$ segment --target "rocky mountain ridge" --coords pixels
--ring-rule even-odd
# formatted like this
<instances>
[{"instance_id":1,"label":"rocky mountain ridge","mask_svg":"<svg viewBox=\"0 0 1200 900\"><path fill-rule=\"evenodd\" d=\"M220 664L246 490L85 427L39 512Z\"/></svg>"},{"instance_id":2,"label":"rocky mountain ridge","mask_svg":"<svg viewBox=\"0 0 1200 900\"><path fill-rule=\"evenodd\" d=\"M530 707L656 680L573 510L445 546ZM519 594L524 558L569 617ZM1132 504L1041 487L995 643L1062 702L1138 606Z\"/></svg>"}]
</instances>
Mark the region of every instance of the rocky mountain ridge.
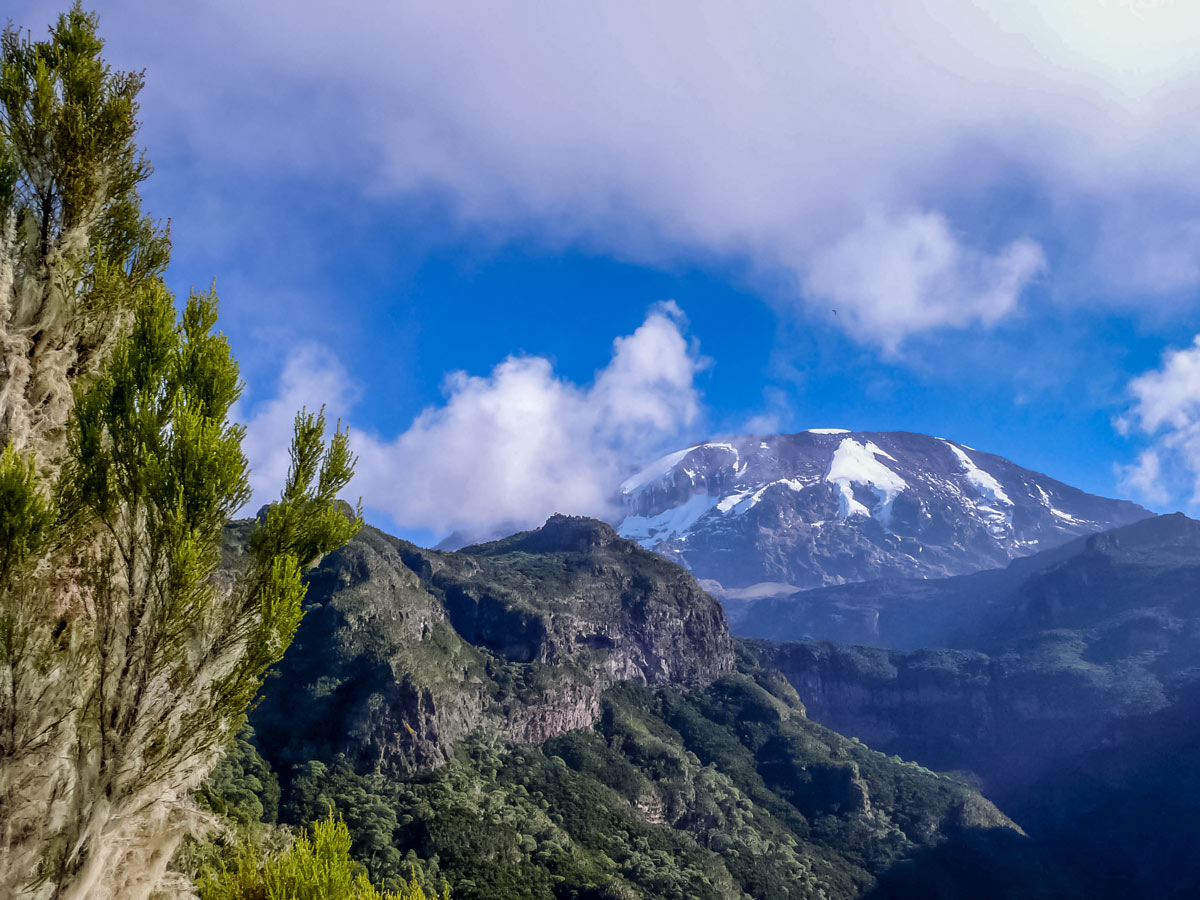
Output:
<instances>
[{"instance_id":1,"label":"rocky mountain ridge","mask_svg":"<svg viewBox=\"0 0 1200 900\"><path fill-rule=\"evenodd\" d=\"M766 600L762 609L752 608L747 621L759 635L789 636L796 621L809 624L875 621L875 648L820 640L756 642L768 661L786 674L818 722L941 768L970 768L992 778L992 784L1030 777L1041 766L1083 751L1118 719L1157 714L1200 679L1200 522L1174 513L1080 539L1062 547L1013 562L1008 568L939 580L865 583L807 592L789 600Z\"/></svg>"},{"instance_id":2,"label":"rocky mountain ridge","mask_svg":"<svg viewBox=\"0 0 1200 900\"><path fill-rule=\"evenodd\" d=\"M334 812L344 817L375 878L400 873L406 853L437 860L462 900L591 898L597 900L704 898L727 900L904 896L886 887L931 881L962 887L966 871L1014 872L1029 897L1061 896L1044 877L1043 862L1012 821L967 784L873 750L811 722L785 678L736 650L720 607L687 571L593 521L556 515L539 529L452 553L424 550L369 527L310 572L305 620L251 719L262 756L280 776L284 821L295 825ZM238 559L236 533L226 556L230 566Z\"/></svg>"},{"instance_id":3,"label":"rocky mountain ridge","mask_svg":"<svg viewBox=\"0 0 1200 900\"><path fill-rule=\"evenodd\" d=\"M665 456L630 478L620 487L626 515L616 528L620 534L682 564L719 593L772 583L774 593L845 583L897 577L936 578L1007 565L1012 559L1062 544L1079 535L1124 525L1152 514L1133 503L1094 496L990 454L945 439L904 432L850 432L840 429L814 429L796 434L738 437L702 443Z\"/></svg>"},{"instance_id":4,"label":"rocky mountain ridge","mask_svg":"<svg viewBox=\"0 0 1200 900\"><path fill-rule=\"evenodd\" d=\"M539 529L454 554L425 550L367 526L346 548L329 555L310 575L306 616L257 717L261 742L271 751L292 744L290 732L298 716L312 727L299 729L324 738L325 746L292 746L288 752L303 755L345 753L361 763L398 771L443 763L461 737L483 726L498 729L515 741L535 744L571 729L590 726L598 714L600 694L611 685L628 679L653 684L705 684L733 669L731 642L719 605L686 572L620 538L607 524L557 515Z\"/></svg>"},{"instance_id":5,"label":"rocky mountain ridge","mask_svg":"<svg viewBox=\"0 0 1200 900\"><path fill-rule=\"evenodd\" d=\"M820 588L783 597L771 596L748 600L736 630L739 635L777 640L820 639L899 650L945 647L996 652L1015 640L1044 631L1098 627L1115 608L1130 619L1118 623L1130 633L1119 641L1147 651L1158 651L1160 642L1182 638L1162 626L1154 611L1163 603L1185 618L1196 593L1189 574L1200 562L1200 523L1178 513L1144 519L1131 525L1077 538L1058 547L1015 560L1006 567L939 579L888 579Z\"/></svg>"},{"instance_id":6,"label":"rocky mountain ridge","mask_svg":"<svg viewBox=\"0 0 1200 900\"><path fill-rule=\"evenodd\" d=\"M1077 880L1093 896L1148 897L1195 896L1200 880L1188 861L1200 852L1200 841L1184 826L1198 810L1195 788L1200 778L1200 523L1177 513L1148 519L1015 561L1006 569L944 579L865 583L817 590L752 606L745 622L760 634L785 635L805 627L848 635L858 631L901 650L827 642L748 640L746 650L785 674L816 722L939 770L969 771L982 778L982 789L1059 858L1070 860Z\"/></svg>"}]
</instances>

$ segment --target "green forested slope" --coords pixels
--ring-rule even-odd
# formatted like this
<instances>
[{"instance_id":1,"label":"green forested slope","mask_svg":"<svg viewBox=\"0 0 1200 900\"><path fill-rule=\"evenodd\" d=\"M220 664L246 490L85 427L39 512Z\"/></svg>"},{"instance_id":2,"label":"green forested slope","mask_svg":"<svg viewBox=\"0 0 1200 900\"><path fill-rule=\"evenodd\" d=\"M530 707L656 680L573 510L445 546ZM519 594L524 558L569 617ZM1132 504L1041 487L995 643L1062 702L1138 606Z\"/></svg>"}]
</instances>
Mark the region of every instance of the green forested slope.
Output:
<instances>
[{"instance_id":1,"label":"green forested slope","mask_svg":"<svg viewBox=\"0 0 1200 900\"><path fill-rule=\"evenodd\" d=\"M1027 840L1005 816L969 786L887 756L812 723L783 676L734 655L720 610L685 571L617 537L602 523L558 517L541 530L451 555L421 550L369 529L311 573L307 615L294 645L254 717L262 748L283 782L282 820L300 825L334 812L344 817L355 840L354 853L379 881L403 876L407 859L431 860L461 898L761 898L886 896L917 878L936 884L932 896L1027 896L1062 896Z\"/></svg>"}]
</instances>

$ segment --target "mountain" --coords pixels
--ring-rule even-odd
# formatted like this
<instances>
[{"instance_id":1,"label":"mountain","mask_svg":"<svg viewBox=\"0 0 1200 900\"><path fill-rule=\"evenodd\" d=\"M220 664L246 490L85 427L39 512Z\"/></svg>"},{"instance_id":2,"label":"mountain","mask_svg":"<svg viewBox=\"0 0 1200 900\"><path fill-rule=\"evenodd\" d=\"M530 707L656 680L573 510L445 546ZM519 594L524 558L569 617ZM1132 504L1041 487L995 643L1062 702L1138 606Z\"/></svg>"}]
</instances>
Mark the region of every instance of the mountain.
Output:
<instances>
[{"instance_id":1,"label":"mountain","mask_svg":"<svg viewBox=\"0 0 1200 900\"><path fill-rule=\"evenodd\" d=\"M767 600L746 619L760 634L788 635L795 620L820 621L811 609L839 609L846 620L866 621L874 611L882 641L946 648L893 650L814 641L752 643L763 662L782 670L819 722L942 769L968 768L984 776L988 788L1009 788L1094 745L1116 721L1160 713L1200 683L1200 522L1175 513L1076 540L1067 546L1013 562L1009 569L936 580L851 585L806 592L789 601Z\"/></svg>"},{"instance_id":2,"label":"mountain","mask_svg":"<svg viewBox=\"0 0 1200 900\"><path fill-rule=\"evenodd\" d=\"M785 594L800 589L885 578L936 578L1003 566L1015 558L1064 543L1077 536L1133 522L1152 514L1133 503L1094 496L990 454L941 438L904 432L850 432L839 429L815 429L791 435L745 436L703 443L669 454L628 479L620 488L626 515L617 527L620 534L684 565L719 595L726 594L734 613L742 603L735 591L765 585L759 592Z\"/></svg>"},{"instance_id":3,"label":"mountain","mask_svg":"<svg viewBox=\"0 0 1200 900\"><path fill-rule=\"evenodd\" d=\"M256 718L260 742L273 759L344 754L357 763L395 772L446 762L459 738L485 726L513 740L535 743L594 721L603 690L621 681L704 685L733 670L733 651L721 608L681 569L619 537L609 526L590 520L555 515L542 528L456 554L425 550L369 527L310 573L306 617Z\"/></svg>"},{"instance_id":4,"label":"mountain","mask_svg":"<svg viewBox=\"0 0 1200 900\"><path fill-rule=\"evenodd\" d=\"M940 579L887 579L815 589L785 597L771 596L749 601L738 624L739 635L785 641L813 638L902 650L942 647L995 651L1037 633L1096 629L1112 618L1114 627L1130 629L1128 637L1110 639L1147 650L1156 649L1155 642L1180 637L1160 627L1155 612L1165 604L1185 618L1196 595L1192 579L1200 562L1200 524L1180 513L1149 518L1124 527L1076 538L1064 545L1012 561L1007 567Z\"/></svg>"},{"instance_id":5,"label":"mountain","mask_svg":"<svg viewBox=\"0 0 1200 900\"><path fill-rule=\"evenodd\" d=\"M591 520L556 515L541 528L456 552L427 551L368 527L311 571L305 616L295 640L252 715L256 749L281 779L280 816L293 826L333 812L343 817L374 879L401 876L408 857L434 860L460 900L609 900L692 898L719 900L925 896L1057 897L1066 895L1055 869L1007 816L966 783L867 748L812 721L784 676L736 649L719 606L687 571ZM241 531L231 531L226 564L237 565ZM979 874L1009 892L977 891Z\"/></svg>"},{"instance_id":6,"label":"mountain","mask_svg":"<svg viewBox=\"0 0 1200 900\"><path fill-rule=\"evenodd\" d=\"M874 621L873 637L894 645L938 644L949 649L880 649L819 641L750 641L743 646L763 664L783 672L817 722L935 769L974 772L986 792L1054 857L1070 867L1087 895L1129 898L1190 897L1200 893L1200 840L1191 825L1200 813L1200 553L1200 523L1178 514L1157 517L1091 536L1012 563L1007 569L937 580L869 583L817 590L750 608L746 624L761 634L786 635L797 628Z\"/></svg>"}]
</instances>

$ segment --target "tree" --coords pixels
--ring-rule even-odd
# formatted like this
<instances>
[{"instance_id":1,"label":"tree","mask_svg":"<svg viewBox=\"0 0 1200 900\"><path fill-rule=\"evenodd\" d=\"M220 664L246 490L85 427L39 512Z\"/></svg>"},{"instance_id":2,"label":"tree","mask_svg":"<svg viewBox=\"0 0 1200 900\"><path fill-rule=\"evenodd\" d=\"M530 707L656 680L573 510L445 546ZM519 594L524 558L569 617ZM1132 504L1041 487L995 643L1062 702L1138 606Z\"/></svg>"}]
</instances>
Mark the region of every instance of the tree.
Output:
<instances>
[{"instance_id":1,"label":"tree","mask_svg":"<svg viewBox=\"0 0 1200 900\"><path fill-rule=\"evenodd\" d=\"M9 26L0 39L0 350L0 445L37 450L44 465L57 458L65 445L73 384L98 372L127 323L137 291L159 280L168 262L170 246L168 232L143 215L137 188L152 170L135 145L137 97L144 81L139 73L113 71L103 62L95 18L77 6L60 18L48 41L33 41Z\"/></svg>"},{"instance_id":2,"label":"tree","mask_svg":"<svg viewBox=\"0 0 1200 900\"><path fill-rule=\"evenodd\" d=\"M228 419L242 386L225 338L216 332L216 294L193 292L180 314L161 277L170 251L166 233L141 214L137 186L151 170L133 143L140 75L113 72L103 63L96 19L75 5L40 43L5 30L0 69L0 896L65 899L147 897L161 886L177 842L200 822L187 794L210 772L238 730L268 668L282 657L302 616L304 566L349 539L362 522L335 500L354 469L346 432L338 428L326 444L324 413L297 415L290 473L281 495L254 527L238 574L219 571L224 525L250 499L241 428Z\"/></svg>"}]
</instances>

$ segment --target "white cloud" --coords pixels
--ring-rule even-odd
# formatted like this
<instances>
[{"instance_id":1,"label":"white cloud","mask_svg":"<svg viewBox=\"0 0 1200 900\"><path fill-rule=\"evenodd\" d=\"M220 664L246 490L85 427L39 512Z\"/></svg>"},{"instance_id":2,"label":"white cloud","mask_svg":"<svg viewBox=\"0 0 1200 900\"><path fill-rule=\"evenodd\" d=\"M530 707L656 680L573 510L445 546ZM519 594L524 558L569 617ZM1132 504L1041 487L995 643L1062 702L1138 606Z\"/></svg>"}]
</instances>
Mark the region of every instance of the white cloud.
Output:
<instances>
[{"instance_id":1,"label":"white cloud","mask_svg":"<svg viewBox=\"0 0 1200 900\"><path fill-rule=\"evenodd\" d=\"M1136 303L1199 285L1200 191L1192 163L1200 152L1191 109L1200 76L1200 9L1192 2L1153 6L1073 0L904 0L885 4L679 0L578 3L347 0L336 10L315 2L202 0L184 4L107 1L99 10L117 62L149 70L144 112L148 144L268 176L318 178L360 194L442 197L460 223L497 235L584 245L635 259L743 260L772 284L819 284L818 309L833 295L848 309L843 325L885 345L925 328L985 325L1012 309L1035 264L1035 242L1055 249L1052 265L1060 295ZM899 265L900 291L834 264L850 257L869 269ZM60 4L38 0L11 14L29 25L48 20ZM905 257L905 248L944 253L942 270ZM782 304L807 302L793 293Z\"/></svg>"},{"instance_id":2,"label":"white cloud","mask_svg":"<svg viewBox=\"0 0 1200 900\"><path fill-rule=\"evenodd\" d=\"M1129 491L1147 502L1162 506L1170 501L1171 495L1163 482L1162 462L1159 452L1152 448L1141 451L1136 462L1128 466L1117 466L1117 473L1122 489Z\"/></svg>"},{"instance_id":3,"label":"white cloud","mask_svg":"<svg viewBox=\"0 0 1200 900\"><path fill-rule=\"evenodd\" d=\"M351 442L360 459L349 494L362 496L367 507L387 512L401 527L446 532L457 529L473 534L538 524L555 511L603 516L612 512L613 489L630 466L679 438L700 416L700 397L693 379L704 363L682 332L682 315L673 302L657 306L633 334L614 340L612 360L584 387L557 377L549 360L539 357L509 357L485 377L456 372L446 380L444 404L424 410L404 433L390 440L352 428ZM255 487L277 490L287 466L286 450L293 412L302 405L349 409L355 393L340 363L326 352L309 348L286 365L277 396L262 404L249 422L246 446L255 474ZM264 502L271 494L263 493L254 502Z\"/></svg>"},{"instance_id":4,"label":"white cloud","mask_svg":"<svg viewBox=\"0 0 1200 900\"><path fill-rule=\"evenodd\" d=\"M1130 389L1135 398L1133 413L1143 431L1152 433L1165 427L1176 431L1188 428L1200 419L1200 335L1190 348L1167 351L1160 369L1143 374L1130 383Z\"/></svg>"},{"instance_id":5,"label":"white cloud","mask_svg":"<svg viewBox=\"0 0 1200 900\"><path fill-rule=\"evenodd\" d=\"M1152 441L1152 445L1141 453L1136 464L1118 469L1124 486L1135 491L1150 502L1162 504L1189 491L1186 501L1193 506L1200 505L1200 334L1191 347L1166 352L1159 368L1139 376L1130 383L1130 392L1134 399L1129 413L1121 419L1127 432L1135 429Z\"/></svg>"},{"instance_id":6,"label":"white cloud","mask_svg":"<svg viewBox=\"0 0 1200 900\"><path fill-rule=\"evenodd\" d=\"M763 389L762 403L758 410L747 418L738 429L739 434L764 435L780 433L788 429L795 416L795 412L788 392L778 387L769 386Z\"/></svg>"},{"instance_id":7,"label":"white cloud","mask_svg":"<svg viewBox=\"0 0 1200 900\"><path fill-rule=\"evenodd\" d=\"M908 335L931 328L994 323L1016 309L1020 293L1045 264L1040 247L1026 239L1017 240L993 255L962 246L942 215L924 212L889 221L878 217L814 257L805 285L806 294L834 308L842 326L865 342L874 343L893 353Z\"/></svg>"}]
</instances>

